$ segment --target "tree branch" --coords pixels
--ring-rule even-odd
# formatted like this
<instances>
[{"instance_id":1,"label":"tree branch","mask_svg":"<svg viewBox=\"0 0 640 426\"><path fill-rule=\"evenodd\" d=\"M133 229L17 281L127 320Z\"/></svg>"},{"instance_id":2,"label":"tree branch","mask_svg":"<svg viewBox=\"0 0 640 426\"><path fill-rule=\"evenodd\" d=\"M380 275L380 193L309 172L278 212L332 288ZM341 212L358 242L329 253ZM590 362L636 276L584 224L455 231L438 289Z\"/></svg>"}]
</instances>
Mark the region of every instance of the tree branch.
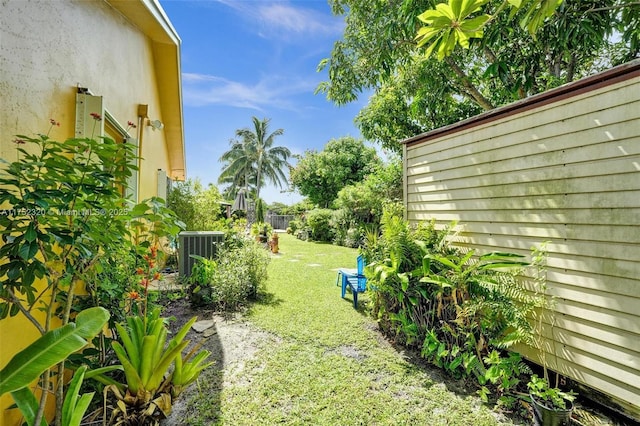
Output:
<instances>
[{"instance_id":1,"label":"tree branch","mask_svg":"<svg viewBox=\"0 0 640 426\"><path fill-rule=\"evenodd\" d=\"M10 297L14 305L18 307L21 312L37 329L41 335L45 335L46 331L42 326L21 303L19 298L15 295L11 289L7 287L6 290Z\"/></svg>"},{"instance_id":2,"label":"tree branch","mask_svg":"<svg viewBox=\"0 0 640 426\"><path fill-rule=\"evenodd\" d=\"M484 109L486 110L490 110L495 108L490 101L483 96L473 84L470 79L466 74L455 62L451 57L445 57L445 61L459 78L462 84L468 92L472 100L474 101Z\"/></svg>"},{"instance_id":3,"label":"tree branch","mask_svg":"<svg viewBox=\"0 0 640 426\"><path fill-rule=\"evenodd\" d=\"M634 1L636 2L631 2L612 6L596 8L588 9L584 14L588 13L604 11L615 10L622 9L626 7L635 6L640 5L640 1Z\"/></svg>"}]
</instances>

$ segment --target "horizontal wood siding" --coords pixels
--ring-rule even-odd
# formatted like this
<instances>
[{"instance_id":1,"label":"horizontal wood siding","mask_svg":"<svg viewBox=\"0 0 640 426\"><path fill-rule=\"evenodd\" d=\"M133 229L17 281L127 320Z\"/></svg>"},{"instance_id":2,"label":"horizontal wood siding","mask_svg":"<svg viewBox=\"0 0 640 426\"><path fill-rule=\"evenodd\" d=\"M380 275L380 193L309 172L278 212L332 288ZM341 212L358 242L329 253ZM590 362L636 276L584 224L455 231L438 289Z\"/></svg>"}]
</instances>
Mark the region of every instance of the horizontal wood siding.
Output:
<instances>
[{"instance_id":1,"label":"horizontal wood siding","mask_svg":"<svg viewBox=\"0 0 640 426\"><path fill-rule=\"evenodd\" d=\"M528 255L532 247L548 241L548 292L556 298L554 326L546 325L547 349L555 353L550 360L553 369L608 396L628 414L640 419L640 78L636 71L631 78L559 98L541 106L516 110L477 125L412 140L405 144L405 202L407 217L411 222L435 220L440 227L459 220L458 245L475 248L481 254L499 249ZM539 354L530 348L520 348L529 358L539 361Z\"/></svg>"}]
</instances>

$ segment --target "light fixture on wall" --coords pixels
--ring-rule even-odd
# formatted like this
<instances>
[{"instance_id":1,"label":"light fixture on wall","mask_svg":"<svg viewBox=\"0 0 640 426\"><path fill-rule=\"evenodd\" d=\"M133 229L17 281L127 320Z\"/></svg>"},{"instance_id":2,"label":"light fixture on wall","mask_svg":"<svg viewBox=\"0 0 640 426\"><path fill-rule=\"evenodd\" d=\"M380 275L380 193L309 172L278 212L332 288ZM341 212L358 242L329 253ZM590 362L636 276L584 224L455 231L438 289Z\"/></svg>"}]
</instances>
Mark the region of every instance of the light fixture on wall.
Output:
<instances>
[{"instance_id":1,"label":"light fixture on wall","mask_svg":"<svg viewBox=\"0 0 640 426\"><path fill-rule=\"evenodd\" d=\"M148 120L148 125L154 130L161 130L164 128L164 124L159 120Z\"/></svg>"}]
</instances>

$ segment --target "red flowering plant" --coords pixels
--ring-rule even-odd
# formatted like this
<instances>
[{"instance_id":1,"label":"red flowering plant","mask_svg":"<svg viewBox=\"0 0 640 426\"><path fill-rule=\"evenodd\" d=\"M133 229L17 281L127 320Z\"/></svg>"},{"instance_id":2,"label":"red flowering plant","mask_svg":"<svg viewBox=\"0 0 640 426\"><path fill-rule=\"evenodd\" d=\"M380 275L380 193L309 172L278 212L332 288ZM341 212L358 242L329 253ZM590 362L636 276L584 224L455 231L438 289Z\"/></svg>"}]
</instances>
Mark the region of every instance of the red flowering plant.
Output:
<instances>
[{"instance_id":1,"label":"red flowering plant","mask_svg":"<svg viewBox=\"0 0 640 426\"><path fill-rule=\"evenodd\" d=\"M149 286L155 281L162 279L158 265L158 248L156 244L148 248L148 252L142 255L143 265L136 268L136 288L126 293L125 310L128 315L138 315L144 318L148 315Z\"/></svg>"},{"instance_id":2,"label":"red flowering plant","mask_svg":"<svg viewBox=\"0 0 640 426\"><path fill-rule=\"evenodd\" d=\"M170 413L173 400L191 383L197 379L201 371L213 363L205 362L211 352L193 350L183 354L189 343L185 338L196 317L192 318L168 341L167 319L161 317L159 308L149 305L150 285L161 278L160 271L164 255L163 244L183 226L172 211L166 208L161 199L151 199L147 203L135 207L132 212L132 240L142 264L136 270L138 289L128 292L132 315L126 317L126 323L116 325L118 339L112 342L112 347L124 369L126 383L109 385L106 390L116 399L110 421L116 424L155 424Z\"/></svg>"}]
</instances>

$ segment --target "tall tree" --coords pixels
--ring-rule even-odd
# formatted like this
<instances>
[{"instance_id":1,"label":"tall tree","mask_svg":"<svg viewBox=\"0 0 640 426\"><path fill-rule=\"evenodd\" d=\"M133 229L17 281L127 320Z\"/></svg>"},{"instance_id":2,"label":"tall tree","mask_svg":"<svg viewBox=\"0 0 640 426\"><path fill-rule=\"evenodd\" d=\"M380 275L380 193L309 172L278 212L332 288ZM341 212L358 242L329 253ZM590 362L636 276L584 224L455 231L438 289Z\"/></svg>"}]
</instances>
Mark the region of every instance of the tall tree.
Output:
<instances>
[{"instance_id":1,"label":"tall tree","mask_svg":"<svg viewBox=\"0 0 640 426\"><path fill-rule=\"evenodd\" d=\"M244 140L233 139L229 141L231 148L222 155L219 160L224 163L221 173L218 179L218 184L227 184L229 185L224 192L228 199L234 199L239 189L244 188L250 193L255 193L255 170L253 166L251 147L246 144Z\"/></svg>"},{"instance_id":2,"label":"tall tree","mask_svg":"<svg viewBox=\"0 0 640 426\"><path fill-rule=\"evenodd\" d=\"M346 25L342 39L335 43L331 56L320 63L319 69L328 69L329 80L320 84L317 89L339 105L355 100L364 90L373 90L374 94L358 119L358 124L364 136L399 151L397 141L403 137L461 120L482 110L490 109L540 92L637 57L639 32L636 25L640 18L640 6L636 0L603 0L564 2L553 0L448 0L441 2L430 0L401 0L381 1L357 0L331 0L334 13L345 16ZM521 5L520 9L512 9L512 5ZM613 30L621 36L613 38ZM611 54L612 47L619 53Z\"/></svg>"},{"instance_id":3,"label":"tall tree","mask_svg":"<svg viewBox=\"0 0 640 426\"><path fill-rule=\"evenodd\" d=\"M281 188L287 180L285 172L290 166L288 160L291 155L289 148L278 146L274 146L275 138L283 134L284 129L277 129L269 134L269 125L270 119L265 118L261 120L252 116L253 128L238 129L235 135L239 138L230 141L231 149L223 154L219 160L225 164L219 178L219 183L230 183L235 186L244 187L254 191L256 200L260 199L260 191L265 185L266 180Z\"/></svg>"},{"instance_id":4,"label":"tall tree","mask_svg":"<svg viewBox=\"0 0 640 426\"><path fill-rule=\"evenodd\" d=\"M365 146L363 141L352 137L344 137L329 141L322 151L307 150L299 159L298 163L291 171L291 183L298 188L301 194L309 198L312 203L324 208L329 207L343 187L362 181L365 177L374 171L382 163L374 148Z\"/></svg>"}]
</instances>

